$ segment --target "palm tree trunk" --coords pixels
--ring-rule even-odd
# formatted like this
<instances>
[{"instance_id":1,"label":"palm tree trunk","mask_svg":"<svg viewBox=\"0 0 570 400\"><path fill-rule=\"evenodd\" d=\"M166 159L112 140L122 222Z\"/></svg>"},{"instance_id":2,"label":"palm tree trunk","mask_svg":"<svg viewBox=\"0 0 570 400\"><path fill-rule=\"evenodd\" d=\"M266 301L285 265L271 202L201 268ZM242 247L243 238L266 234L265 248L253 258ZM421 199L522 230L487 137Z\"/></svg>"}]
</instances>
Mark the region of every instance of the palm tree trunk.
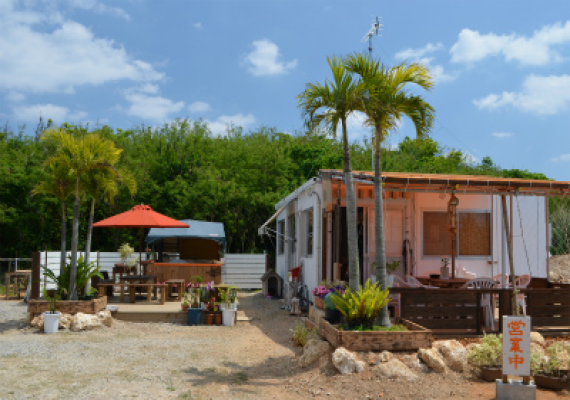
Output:
<instances>
[{"instance_id":1,"label":"palm tree trunk","mask_svg":"<svg viewBox=\"0 0 570 400\"><path fill-rule=\"evenodd\" d=\"M77 178L75 199L74 204L74 214L72 231L71 250L70 278L68 292L68 300L77 300L77 288L76 286L78 250L79 212L80 183L79 175Z\"/></svg>"},{"instance_id":2,"label":"palm tree trunk","mask_svg":"<svg viewBox=\"0 0 570 400\"><path fill-rule=\"evenodd\" d=\"M386 255L383 216L383 193L381 173L381 145L382 131L378 127L376 134L375 157L374 185L375 201L375 267L376 280L380 285L382 290L387 289L386 278ZM383 307L378 315L377 320L380 326L388 327L392 324L389 319L388 310L387 306Z\"/></svg>"},{"instance_id":3,"label":"palm tree trunk","mask_svg":"<svg viewBox=\"0 0 570 400\"><path fill-rule=\"evenodd\" d=\"M353 186L351 162L348 141L346 125L346 120L342 119L343 140L344 158L344 170L346 194L347 222L347 231L349 270L349 289L354 292L358 290L360 283L359 258L358 247L357 219L356 200Z\"/></svg>"},{"instance_id":4,"label":"palm tree trunk","mask_svg":"<svg viewBox=\"0 0 570 400\"><path fill-rule=\"evenodd\" d=\"M66 212L66 203L64 199L61 203L62 207L62 211L61 234L61 247L60 245L61 250L60 269L60 273L65 268L66 260L66 241L67 241L66 237L67 233Z\"/></svg>"},{"instance_id":5,"label":"palm tree trunk","mask_svg":"<svg viewBox=\"0 0 570 400\"><path fill-rule=\"evenodd\" d=\"M95 198L92 198L91 208L90 213L87 230L87 234L85 248L85 255L84 259L85 261L85 265L88 265L90 261L91 244L92 238L92 232L94 217ZM90 281L88 280L85 285L84 290L84 295L90 287Z\"/></svg>"}]
</instances>

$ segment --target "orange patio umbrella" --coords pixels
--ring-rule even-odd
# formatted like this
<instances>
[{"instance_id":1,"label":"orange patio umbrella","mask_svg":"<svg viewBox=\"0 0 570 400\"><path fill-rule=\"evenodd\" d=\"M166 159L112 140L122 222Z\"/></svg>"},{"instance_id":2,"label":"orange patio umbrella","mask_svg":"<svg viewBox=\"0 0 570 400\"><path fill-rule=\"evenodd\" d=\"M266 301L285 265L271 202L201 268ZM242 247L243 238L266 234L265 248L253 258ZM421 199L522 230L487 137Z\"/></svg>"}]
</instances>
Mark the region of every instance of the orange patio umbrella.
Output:
<instances>
[{"instance_id":1,"label":"orange patio umbrella","mask_svg":"<svg viewBox=\"0 0 570 400\"><path fill-rule=\"evenodd\" d=\"M186 228L191 227L187 224L176 220L152 210L150 206L142 204L134 207L130 210L103 220L93 224L94 227L134 228L139 228L140 234L139 261L142 261L142 244L143 228Z\"/></svg>"}]
</instances>

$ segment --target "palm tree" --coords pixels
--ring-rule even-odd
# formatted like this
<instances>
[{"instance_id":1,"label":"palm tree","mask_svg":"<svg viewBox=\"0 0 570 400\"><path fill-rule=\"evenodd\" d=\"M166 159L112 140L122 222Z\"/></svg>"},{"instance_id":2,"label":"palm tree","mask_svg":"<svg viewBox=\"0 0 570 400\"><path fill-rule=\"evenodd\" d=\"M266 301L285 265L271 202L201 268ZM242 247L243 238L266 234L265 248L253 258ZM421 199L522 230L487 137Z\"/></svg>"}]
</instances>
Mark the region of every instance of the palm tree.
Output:
<instances>
[{"instance_id":1,"label":"palm tree","mask_svg":"<svg viewBox=\"0 0 570 400\"><path fill-rule=\"evenodd\" d=\"M47 174L46 179L38 183L31 192L32 196L40 194L47 194L55 197L61 202L61 256L60 263L62 270L66 262L67 223L66 208L67 208L66 201L69 196L73 194L74 184L74 179L69 170L60 166L55 163L50 163L46 165Z\"/></svg>"},{"instance_id":2,"label":"palm tree","mask_svg":"<svg viewBox=\"0 0 570 400\"><path fill-rule=\"evenodd\" d=\"M89 264L91 247L92 232L96 199L103 199L112 204L119 190L118 182L125 185L132 196L137 192L137 185L133 175L126 170L120 168L115 170L103 169L105 170L97 169L91 170L86 174L83 186L87 195L91 197L91 205L88 223L85 250L85 264Z\"/></svg>"},{"instance_id":3,"label":"palm tree","mask_svg":"<svg viewBox=\"0 0 570 400\"><path fill-rule=\"evenodd\" d=\"M57 146L54 154L48 159L48 163L56 163L69 170L75 181L74 193L75 197L71 247L71 256L70 279L67 298L73 300L77 299L77 289L76 285L79 218L79 205L81 193L81 181L86 173L95 169L114 171L114 165L118 162L121 150L116 148L112 141L102 138L96 133L89 133L77 138L63 129L52 129L45 132L41 139L54 142Z\"/></svg>"},{"instance_id":4,"label":"palm tree","mask_svg":"<svg viewBox=\"0 0 570 400\"><path fill-rule=\"evenodd\" d=\"M375 161L374 182L375 204L375 251L376 279L381 285L382 289L386 289L386 255L383 216L383 204L381 178L381 143L396 126L403 116L410 118L415 126L417 136L421 138L427 135L432 126L435 114L433 107L417 95L413 95L407 91L406 84L415 84L424 89L429 90L433 87L433 79L428 68L418 63L402 63L391 68L386 67L370 59L366 55L355 54L348 57L345 61L346 68L360 77L367 93L363 98L360 109L367 117L366 123L374 128L375 136ZM385 306L379 315L379 323L383 326L390 326L387 309Z\"/></svg>"},{"instance_id":5,"label":"palm tree","mask_svg":"<svg viewBox=\"0 0 570 400\"><path fill-rule=\"evenodd\" d=\"M326 80L324 85L308 83L304 91L298 97L298 105L302 110L309 131L322 124L335 136L340 122L342 132L344 167L344 175L346 191L348 251L349 265L349 285L352 291L358 290L360 276L358 255L356 201L353 185L352 170L347 131L347 119L352 112L359 107L362 88L345 67L342 58L333 57L327 59L332 73L332 80Z\"/></svg>"}]
</instances>

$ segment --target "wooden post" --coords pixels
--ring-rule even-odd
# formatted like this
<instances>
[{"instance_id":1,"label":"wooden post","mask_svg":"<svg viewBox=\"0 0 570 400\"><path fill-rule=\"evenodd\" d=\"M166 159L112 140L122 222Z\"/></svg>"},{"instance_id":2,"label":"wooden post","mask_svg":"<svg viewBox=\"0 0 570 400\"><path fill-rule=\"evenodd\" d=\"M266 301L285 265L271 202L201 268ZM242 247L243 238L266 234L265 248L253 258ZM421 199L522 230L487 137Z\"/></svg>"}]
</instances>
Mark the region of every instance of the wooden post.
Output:
<instances>
[{"instance_id":1,"label":"wooden post","mask_svg":"<svg viewBox=\"0 0 570 400\"><path fill-rule=\"evenodd\" d=\"M31 300L39 299L40 295L40 285L41 281L40 268L40 262L41 264L40 257L41 257L40 252L32 252L32 266L31 283L32 281L31 290Z\"/></svg>"},{"instance_id":2,"label":"wooden post","mask_svg":"<svg viewBox=\"0 0 570 400\"><path fill-rule=\"evenodd\" d=\"M515 273L513 255L513 245L510 226L509 221L507 214L506 195L501 195L503 220L506 232L509 260L511 276L511 283L513 291L513 295L511 301L511 309L512 315L519 315L518 306L516 302L516 290L517 292L515 277Z\"/></svg>"}]
</instances>

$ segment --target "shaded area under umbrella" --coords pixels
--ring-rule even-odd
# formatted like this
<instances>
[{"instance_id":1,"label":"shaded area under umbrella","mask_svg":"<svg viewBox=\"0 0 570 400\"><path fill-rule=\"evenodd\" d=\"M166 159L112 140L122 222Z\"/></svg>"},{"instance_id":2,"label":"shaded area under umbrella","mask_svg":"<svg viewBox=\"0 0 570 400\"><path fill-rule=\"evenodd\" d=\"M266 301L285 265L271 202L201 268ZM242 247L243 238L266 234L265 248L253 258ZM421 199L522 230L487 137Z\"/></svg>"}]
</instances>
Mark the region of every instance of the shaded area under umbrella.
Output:
<instances>
[{"instance_id":1,"label":"shaded area under umbrella","mask_svg":"<svg viewBox=\"0 0 570 400\"><path fill-rule=\"evenodd\" d=\"M171 218L157 212L153 211L151 207L147 205L142 204L133 207L131 210L113 216L93 224L94 227L130 228L139 228L140 235L139 258L139 263L142 262L142 253L143 231L144 228L189 228L190 225Z\"/></svg>"}]
</instances>

